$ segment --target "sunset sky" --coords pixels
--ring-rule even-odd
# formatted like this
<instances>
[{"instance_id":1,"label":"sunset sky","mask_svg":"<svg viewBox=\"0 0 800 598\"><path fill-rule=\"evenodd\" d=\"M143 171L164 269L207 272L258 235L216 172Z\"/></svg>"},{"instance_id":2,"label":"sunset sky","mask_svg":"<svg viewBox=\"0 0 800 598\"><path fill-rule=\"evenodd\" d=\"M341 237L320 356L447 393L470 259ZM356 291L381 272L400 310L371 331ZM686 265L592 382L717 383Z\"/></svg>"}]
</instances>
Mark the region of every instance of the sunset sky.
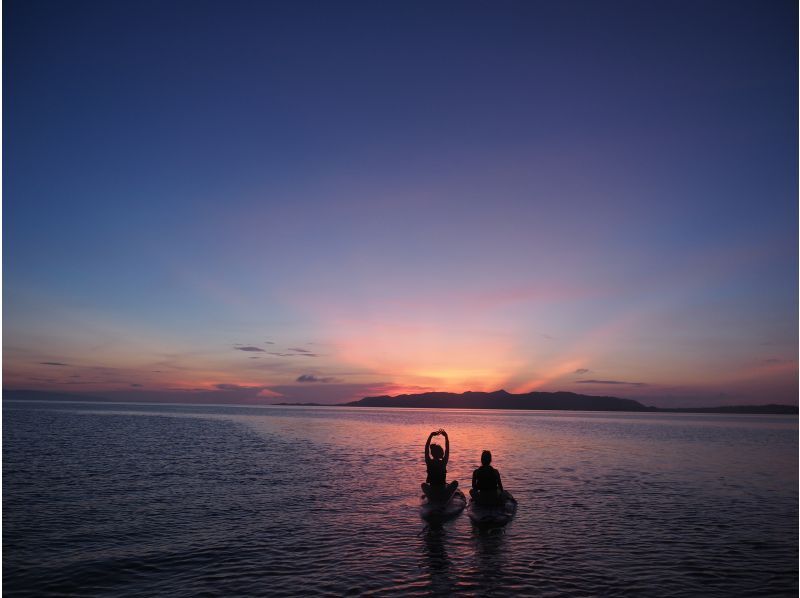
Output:
<instances>
[{"instance_id":1,"label":"sunset sky","mask_svg":"<svg viewBox=\"0 0 800 598\"><path fill-rule=\"evenodd\" d=\"M3 386L141 400L198 400L219 402L344 401L370 395L439 390L559 390L627 397L660 406L798 402L797 4L789 1L428 2L82 1L5 0L4 5Z\"/></svg>"}]
</instances>

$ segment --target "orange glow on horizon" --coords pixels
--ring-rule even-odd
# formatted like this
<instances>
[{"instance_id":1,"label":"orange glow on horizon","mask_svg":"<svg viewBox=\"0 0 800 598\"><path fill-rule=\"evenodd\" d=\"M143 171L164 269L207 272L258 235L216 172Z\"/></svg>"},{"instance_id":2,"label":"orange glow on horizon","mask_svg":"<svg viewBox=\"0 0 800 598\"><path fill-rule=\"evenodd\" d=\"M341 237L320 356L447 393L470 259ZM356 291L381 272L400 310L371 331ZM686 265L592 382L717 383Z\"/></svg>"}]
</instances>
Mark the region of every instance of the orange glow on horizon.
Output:
<instances>
[{"instance_id":1,"label":"orange glow on horizon","mask_svg":"<svg viewBox=\"0 0 800 598\"><path fill-rule=\"evenodd\" d=\"M398 386L421 387L458 392L469 390L495 390L501 387L521 364L510 338L497 335L480 337L467 331L454 332L438 326L406 326L387 324L361 324L353 322L341 322L336 325L335 343L337 361L366 372L371 377L384 380Z\"/></svg>"}]
</instances>

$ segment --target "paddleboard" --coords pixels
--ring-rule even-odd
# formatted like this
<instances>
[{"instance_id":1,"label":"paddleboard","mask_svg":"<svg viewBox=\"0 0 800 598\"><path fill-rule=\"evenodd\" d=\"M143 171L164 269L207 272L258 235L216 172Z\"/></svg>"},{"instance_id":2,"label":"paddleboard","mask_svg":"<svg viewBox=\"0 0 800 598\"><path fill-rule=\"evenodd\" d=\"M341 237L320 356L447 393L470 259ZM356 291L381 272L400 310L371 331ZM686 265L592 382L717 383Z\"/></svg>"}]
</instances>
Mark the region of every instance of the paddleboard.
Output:
<instances>
[{"instance_id":1,"label":"paddleboard","mask_svg":"<svg viewBox=\"0 0 800 598\"><path fill-rule=\"evenodd\" d=\"M456 490L450 498L446 502L430 501L426 496L422 495L422 502L420 508L420 514L421 518L429 523L441 523L457 516L463 511L467 503L466 497L461 490Z\"/></svg>"},{"instance_id":2,"label":"paddleboard","mask_svg":"<svg viewBox=\"0 0 800 598\"><path fill-rule=\"evenodd\" d=\"M501 527L506 525L513 517L517 508L517 502L508 491L504 492L502 501L496 505L481 505L470 499L468 515L473 524L482 527Z\"/></svg>"}]
</instances>

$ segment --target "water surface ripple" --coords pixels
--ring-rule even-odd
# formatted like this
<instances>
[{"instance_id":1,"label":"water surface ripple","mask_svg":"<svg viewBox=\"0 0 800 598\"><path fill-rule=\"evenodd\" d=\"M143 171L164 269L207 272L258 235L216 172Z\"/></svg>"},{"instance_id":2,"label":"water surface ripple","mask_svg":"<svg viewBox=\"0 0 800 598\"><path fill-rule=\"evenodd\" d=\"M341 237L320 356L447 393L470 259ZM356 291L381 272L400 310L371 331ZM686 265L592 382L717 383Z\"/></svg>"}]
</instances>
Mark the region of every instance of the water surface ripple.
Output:
<instances>
[{"instance_id":1,"label":"water surface ripple","mask_svg":"<svg viewBox=\"0 0 800 598\"><path fill-rule=\"evenodd\" d=\"M62 596L407 595L666 596L796 596L798 589L798 418L779 416L565 413L313 408L262 408L52 403L5 401L3 417L3 584L8 596ZM448 476L467 486L482 449L491 448L506 485L520 501L519 512L504 532L477 533L464 515L438 529L427 529L419 518L419 483L425 475L421 449L429 430L446 427L453 442Z\"/></svg>"}]
</instances>

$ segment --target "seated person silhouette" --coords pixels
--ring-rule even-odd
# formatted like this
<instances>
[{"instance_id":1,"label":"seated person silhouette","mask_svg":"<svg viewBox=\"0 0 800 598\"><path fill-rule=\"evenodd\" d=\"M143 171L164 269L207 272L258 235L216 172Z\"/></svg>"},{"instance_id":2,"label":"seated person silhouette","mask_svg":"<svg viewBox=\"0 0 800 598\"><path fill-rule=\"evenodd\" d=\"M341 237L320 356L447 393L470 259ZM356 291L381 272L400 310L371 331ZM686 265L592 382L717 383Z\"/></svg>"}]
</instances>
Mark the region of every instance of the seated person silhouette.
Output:
<instances>
[{"instance_id":1,"label":"seated person silhouette","mask_svg":"<svg viewBox=\"0 0 800 598\"><path fill-rule=\"evenodd\" d=\"M472 478L472 486L470 494L475 502L482 505L499 505L504 495L503 488L499 471L490 465L492 458L491 452L485 449L481 455L481 466L474 470Z\"/></svg>"},{"instance_id":2,"label":"seated person silhouette","mask_svg":"<svg viewBox=\"0 0 800 598\"><path fill-rule=\"evenodd\" d=\"M423 493L430 501L447 502L456 490L458 485L458 481L453 481L449 484L446 483L446 468L449 458L449 439L447 433L442 429L430 433L425 446L425 460L427 468L427 481L421 485ZM432 438L437 435L444 435L445 443L444 451L439 444L431 444Z\"/></svg>"}]
</instances>

